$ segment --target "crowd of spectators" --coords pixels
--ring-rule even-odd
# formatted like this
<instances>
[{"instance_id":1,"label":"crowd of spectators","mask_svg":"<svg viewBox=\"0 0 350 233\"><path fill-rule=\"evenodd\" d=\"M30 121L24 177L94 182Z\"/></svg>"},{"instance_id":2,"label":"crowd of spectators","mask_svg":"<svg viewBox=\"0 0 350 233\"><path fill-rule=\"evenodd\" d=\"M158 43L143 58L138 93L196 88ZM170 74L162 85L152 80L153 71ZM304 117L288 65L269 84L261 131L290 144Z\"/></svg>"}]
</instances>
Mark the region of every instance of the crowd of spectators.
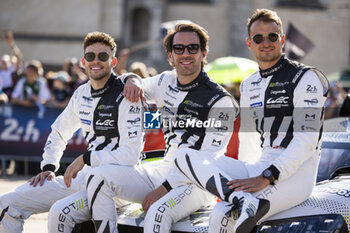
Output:
<instances>
[{"instance_id":1,"label":"crowd of spectators","mask_svg":"<svg viewBox=\"0 0 350 233\"><path fill-rule=\"evenodd\" d=\"M64 108L68 103L71 96L76 88L80 85L88 81L85 71L80 61L76 58L67 58L63 63L61 70L57 71L48 71L44 72L43 64L38 60L23 61L23 56L19 48L16 44L12 32L8 32L5 36L5 40L11 50L12 54L5 54L1 56L0 63L0 103L10 103L28 107L33 106L40 106L44 105L49 107ZM116 74L121 74L127 72L133 72L144 78L158 74L154 68L148 68L143 62L133 62L127 70L126 66L128 57L130 52L127 48L121 51L118 67L114 70Z\"/></svg>"},{"instance_id":2,"label":"crowd of spectators","mask_svg":"<svg viewBox=\"0 0 350 233\"><path fill-rule=\"evenodd\" d=\"M88 80L81 62L76 58L67 58L63 63L61 70L57 71L47 71L45 74L42 63L38 60L32 60L24 62L22 54L14 39L13 33L10 31L5 36L5 40L13 54L2 54L0 61L0 103L9 103L25 106L35 106L42 105L59 108L63 108L67 105L70 98L75 89L80 85L84 83ZM133 62L127 69L127 63L131 50L126 48L121 50L118 59L118 64L114 71L117 75L127 72L133 72L144 78L156 75L157 71L152 67L147 67L143 62L137 61ZM331 82L329 95L326 104L325 119L337 117L341 105L348 92L344 89L339 81ZM226 87L234 96L238 101L240 96L239 89L239 84L233 83Z\"/></svg>"},{"instance_id":3,"label":"crowd of spectators","mask_svg":"<svg viewBox=\"0 0 350 233\"><path fill-rule=\"evenodd\" d=\"M64 63L60 71L49 71L45 73L42 63L38 60L34 60L24 61L22 53L16 44L12 32L8 32L5 36L5 40L12 52L12 54L5 54L1 56L0 63L0 103L10 103L28 107L42 105L60 108L64 108L67 104L74 90L81 84L87 81L87 77L82 66L79 63L77 59L67 59Z\"/></svg>"}]
</instances>

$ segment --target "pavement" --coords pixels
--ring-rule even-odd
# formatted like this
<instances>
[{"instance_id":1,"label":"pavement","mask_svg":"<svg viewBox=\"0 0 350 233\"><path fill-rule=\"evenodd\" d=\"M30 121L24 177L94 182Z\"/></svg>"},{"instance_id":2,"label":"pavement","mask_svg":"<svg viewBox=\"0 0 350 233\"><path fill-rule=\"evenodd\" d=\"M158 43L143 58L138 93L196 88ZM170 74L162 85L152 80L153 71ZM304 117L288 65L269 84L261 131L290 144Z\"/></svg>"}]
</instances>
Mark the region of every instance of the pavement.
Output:
<instances>
[{"instance_id":1,"label":"pavement","mask_svg":"<svg viewBox=\"0 0 350 233\"><path fill-rule=\"evenodd\" d=\"M34 215L29 218L29 219L25 221L23 233L47 233L47 221L48 213L43 213L41 214ZM4 177L0 176L0 195L1 195L7 192L28 181L31 177L23 176L18 176L14 175L12 176L8 176L4 178Z\"/></svg>"}]
</instances>

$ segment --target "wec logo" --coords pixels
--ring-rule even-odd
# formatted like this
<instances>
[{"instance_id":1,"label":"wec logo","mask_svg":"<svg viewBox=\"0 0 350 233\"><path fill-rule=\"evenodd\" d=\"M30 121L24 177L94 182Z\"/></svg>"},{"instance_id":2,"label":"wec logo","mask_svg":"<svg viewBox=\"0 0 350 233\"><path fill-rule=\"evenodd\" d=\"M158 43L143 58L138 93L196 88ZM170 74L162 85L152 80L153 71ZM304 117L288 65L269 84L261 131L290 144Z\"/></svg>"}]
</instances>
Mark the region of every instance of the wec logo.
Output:
<instances>
[{"instance_id":1,"label":"wec logo","mask_svg":"<svg viewBox=\"0 0 350 233\"><path fill-rule=\"evenodd\" d=\"M288 97L284 97L282 96L276 99L271 98L267 100L267 104L284 104L289 103L286 101L290 98Z\"/></svg>"},{"instance_id":2,"label":"wec logo","mask_svg":"<svg viewBox=\"0 0 350 233\"><path fill-rule=\"evenodd\" d=\"M101 126L113 126L114 122L114 120L110 120L108 119L103 121L103 122L99 119L96 123L96 125Z\"/></svg>"}]
</instances>

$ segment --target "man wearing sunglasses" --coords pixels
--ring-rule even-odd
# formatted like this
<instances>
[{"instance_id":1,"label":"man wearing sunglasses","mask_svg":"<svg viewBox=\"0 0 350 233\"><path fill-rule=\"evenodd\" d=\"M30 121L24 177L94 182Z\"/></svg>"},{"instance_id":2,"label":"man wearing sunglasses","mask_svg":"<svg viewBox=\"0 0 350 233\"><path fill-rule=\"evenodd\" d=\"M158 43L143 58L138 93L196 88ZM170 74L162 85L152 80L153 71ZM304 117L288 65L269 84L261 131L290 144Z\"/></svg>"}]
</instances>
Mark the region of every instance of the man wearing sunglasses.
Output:
<instances>
[{"instance_id":1,"label":"man wearing sunglasses","mask_svg":"<svg viewBox=\"0 0 350 233\"><path fill-rule=\"evenodd\" d=\"M248 47L253 53L259 65L259 70L241 83L241 124L253 124L260 134L262 153L259 161L254 164L248 164L238 160L226 161L226 164L219 163L207 155L186 149L178 153L175 162L180 171L199 186L218 196L222 201L215 206L210 219L209 232L251 232L257 222L265 219L272 215L301 203L309 197L315 184L319 160L324 110L324 104L328 90L328 82L325 76L314 68L290 60L281 53L285 40L282 30L282 23L276 12L264 9L256 10L248 22L248 36L246 40Z\"/></svg>"},{"instance_id":2,"label":"man wearing sunglasses","mask_svg":"<svg viewBox=\"0 0 350 233\"><path fill-rule=\"evenodd\" d=\"M89 82L79 87L74 93L68 105L55 121L52 126L52 131L48 137L44 150L41 166L42 172L30 179L29 182L0 197L0 233L22 233L24 220L33 214L49 211L49 232L71 232L75 224L91 219L87 201L86 186L87 173L93 168L106 164L112 164L128 166L134 166L138 161L142 143L142 135L140 124L134 119L140 119L142 107L140 102L133 103L127 100L122 94L124 85L111 71L117 63L115 56L117 46L112 37L105 33L99 32L91 32L84 39L84 57L81 62L85 67ZM56 177L54 172L58 170L61 157L68 141L80 127L88 145L87 151L75 159L67 168L64 175Z\"/></svg>"},{"instance_id":3,"label":"man wearing sunglasses","mask_svg":"<svg viewBox=\"0 0 350 233\"><path fill-rule=\"evenodd\" d=\"M143 210L147 212L144 223L144 232L170 232L173 224L182 218L207 205L214 198L210 194L196 186L174 168L174 159L179 148L191 148L201 152L205 151L220 155L225 153L228 142L233 131L233 122L238 112L237 102L220 86L212 81L203 70L208 50L208 43L209 37L207 31L195 23L182 23L175 26L175 30L170 30L164 39L163 44L168 54L169 62L175 69L171 71L166 71L156 76L144 79L129 78L126 82L126 87L124 91L126 98L136 101L140 98L141 89L148 101L155 103L158 107L163 119L163 129L166 145L165 156L163 160L132 167L118 167L114 165L107 165L94 169L88 188L88 197L91 208L93 219L102 223L98 232L102 232L108 225L111 232L117 232L115 224L117 218L114 207L113 196L132 201L142 203ZM220 122L216 126L211 125L207 126L193 125L185 126L189 122ZM128 174L128 178L124 179L119 174ZM98 207L104 205L103 209ZM108 173L113 173L112 177ZM180 185L176 184L181 181Z\"/></svg>"}]
</instances>

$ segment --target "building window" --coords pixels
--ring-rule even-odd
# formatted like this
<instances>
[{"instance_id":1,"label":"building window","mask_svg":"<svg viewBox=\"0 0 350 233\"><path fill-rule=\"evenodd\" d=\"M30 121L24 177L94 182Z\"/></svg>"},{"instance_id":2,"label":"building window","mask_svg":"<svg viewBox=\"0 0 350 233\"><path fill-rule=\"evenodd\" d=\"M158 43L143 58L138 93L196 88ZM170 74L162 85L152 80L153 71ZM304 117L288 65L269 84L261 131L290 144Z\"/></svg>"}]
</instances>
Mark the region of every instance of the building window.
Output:
<instances>
[{"instance_id":1,"label":"building window","mask_svg":"<svg viewBox=\"0 0 350 233\"><path fill-rule=\"evenodd\" d=\"M323 9L327 8L326 7L320 0L277 0L275 4L279 7L289 7L304 8Z\"/></svg>"},{"instance_id":2,"label":"building window","mask_svg":"<svg viewBox=\"0 0 350 233\"><path fill-rule=\"evenodd\" d=\"M146 9L142 8L136 8L132 13L132 18L131 38L133 42L137 42L146 41L149 39L148 32L149 34L150 15L148 11Z\"/></svg>"}]
</instances>

